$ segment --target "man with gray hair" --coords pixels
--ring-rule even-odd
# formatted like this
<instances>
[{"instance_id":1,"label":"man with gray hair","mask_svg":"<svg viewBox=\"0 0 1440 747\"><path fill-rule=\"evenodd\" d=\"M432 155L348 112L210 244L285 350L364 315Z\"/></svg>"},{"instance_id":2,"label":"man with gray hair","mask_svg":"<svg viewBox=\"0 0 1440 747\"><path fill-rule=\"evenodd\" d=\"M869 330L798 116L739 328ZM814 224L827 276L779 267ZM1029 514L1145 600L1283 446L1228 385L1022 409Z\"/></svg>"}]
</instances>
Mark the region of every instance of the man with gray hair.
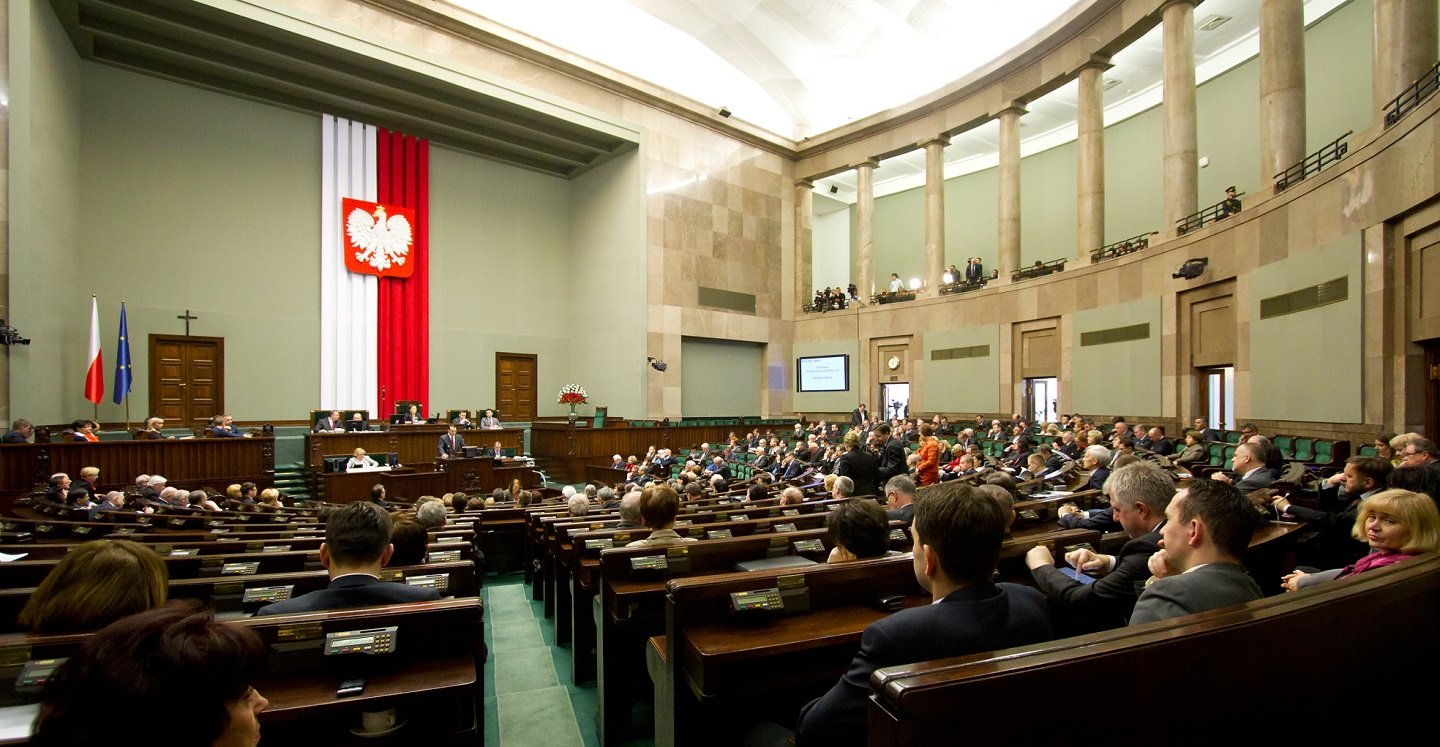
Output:
<instances>
[{"instance_id":1,"label":"man with gray hair","mask_svg":"<svg viewBox=\"0 0 1440 747\"><path fill-rule=\"evenodd\" d=\"M568 512L571 517L577 517L586 515L589 509L590 503L587 497L582 493L570 497L567 502Z\"/></svg>"},{"instance_id":2,"label":"man with gray hair","mask_svg":"<svg viewBox=\"0 0 1440 747\"><path fill-rule=\"evenodd\" d=\"M104 495L102 500L90 507L88 515L89 520L94 521L99 513L106 510L119 510L123 508L125 498L124 494L119 491L110 491Z\"/></svg>"},{"instance_id":3,"label":"man with gray hair","mask_svg":"<svg viewBox=\"0 0 1440 747\"><path fill-rule=\"evenodd\" d=\"M1037 545L1026 554L1026 562L1037 585L1047 596L1062 635L1074 635L1126 625L1137 598L1137 590L1150 575L1147 564L1151 555L1159 550L1160 531L1165 519L1165 510L1175 493L1174 481L1168 473L1153 463L1142 461L1117 469L1104 486L1114 516L1129 538L1117 555L1102 555L1085 548L1066 553L1065 558L1073 570L1062 571L1056 568L1053 556L1046 545Z\"/></svg>"},{"instance_id":4,"label":"man with gray hair","mask_svg":"<svg viewBox=\"0 0 1440 747\"><path fill-rule=\"evenodd\" d=\"M596 498L604 509L613 509L618 507L619 503L616 497L614 489L606 486L601 488L597 491Z\"/></svg>"},{"instance_id":5,"label":"man with gray hair","mask_svg":"<svg viewBox=\"0 0 1440 747\"><path fill-rule=\"evenodd\" d=\"M167 485L166 477L156 474L150 476L145 487L141 488L139 492L142 498L152 501L160 501L160 493Z\"/></svg>"},{"instance_id":6,"label":"man with gray hair","mask_svg":"<svg viewBox=\"0 0 1440 747\"><path fill-rule=\"evenodd\" d=\"M781 506L798 505L804 502L804 497L803 492L798 487L792 486L788 486L781 492L779 504Z\"/></svg>"},{"instance_id":7,"label":"man with gray hair","mask_svg":"<svg viewBox=\"0 0 1440 747\"><path fill-rule=\"evenodd\" d=\"M446 522L446 511L443 503L437 499L422 503L416 509L416 517L420 524L428 530L436 529L444 526Z\"/></svg>"},{"instance_id":8,"label":"man with gray hair","mask_svg":"<svg viewBox=\"0 0 1440 747\"><path fill-rule=\"evenodd\" d=\"M636 529L644 526L641 522L640 503L642 492L635 490L626 494L619 502L619 514L620 520L614 528L618 529Z\"/></svg>"},{"instance_id":9,"label":"man with gray hair","mask_svg":"<svg viewBox=\"0 0 1440 747\"><path fill-rule=\"evenodd\" d=\"M1110 508L1083 510L1072 503L1066 503L1057 510L1057 523L1063 528L1075 528L1094 529L1104 532L1121 530L1120 525L1114 521ZM1082 468L1091 470L1088 482L1084 489L1102 491L1105 483L1111 474L1110 464L1112 459L1112 452L1104 446L1096 444L1086 448L1082 455Z\"/></svg>"},{"instance_id":10,"label":"man with gray hair","mask_svg":"<svg viewBox=\"0 0 1440 747\"><path fill-rule=\"evenodd\" d=\"M849 476L837 476L834 482L832 493L832 497L837 499L852 497L854 490L854 482Z\"/></svg>"},{"instance_id":11,"label":"man with gray hair","mask_svg":"<svg viewBox=\"0 0 1440 747\"><path fill-rule=\"evenodd\" d=\"M888 520L902 520L908 528L912 523L914 511L914 501L917 489L914 481L908 475L903 474L892 477L885 485L885 491Z\"/></svg>"}]
</instances>

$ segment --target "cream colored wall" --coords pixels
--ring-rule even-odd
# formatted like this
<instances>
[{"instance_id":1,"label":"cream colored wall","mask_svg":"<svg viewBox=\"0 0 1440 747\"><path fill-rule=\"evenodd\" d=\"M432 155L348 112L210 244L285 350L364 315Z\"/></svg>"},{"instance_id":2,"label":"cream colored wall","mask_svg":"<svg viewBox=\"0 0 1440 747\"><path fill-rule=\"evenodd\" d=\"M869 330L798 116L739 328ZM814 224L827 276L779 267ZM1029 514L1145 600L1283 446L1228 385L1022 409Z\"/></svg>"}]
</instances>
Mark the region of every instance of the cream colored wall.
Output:
<instances>
[{"instance_id":1,"label":"cream colored wall","mask_svg":"<svg viewBox=\"0 0 1440 747\"><path fill-rule=\"evenodd\" d=\"M91 406L82 396L89 323L89 294L100 291L101 273L82 264L80 224L82 167L81 156L81 64L47 2L43 0L17 0L9 4L9 70L10 166L8 178L10 305L0 315L32 341L31 345L9 347L11 416L40 423L56 423L91 414ZM101 335L114 345L114 327Z\"/></svg>"},{"instance_id":2,"label":"cream colored wall","mask_svg":"<svg viewBox=\"0 0 1440 747\"><path fill-rule=\"evenodd\" d=\"M1355 424L1362 421L1363 387L1362 322L1364 281L1362 276L1363 246L1359 231L1338 238L1313 249L1256 269L1250 276L1250 375L1251 412L1255 418L1275 420L1328 421ZM1348 278L1348 300L1261 321L1259 308L1263 299L1338 278Z\"/></svg>"},{"instance_id":3,"label":"cream colored wall","mask_svg":"<svg viewBox=\"0 0 1440 747\"><path fill-rule=\"evenodd\" d=\"M816 413L849 412L855 409L859 402L865 400L860 388L860 347L857 341L852 339L840 339L831 341L797 342L792 346L793 359L789 361L789 388L793 392L794 412L799 413ZM816 356L834 355L849 354L849 392L801 393L796 390L795 371L795 358Z\"/></svg>"},{"instance_id":4,"label":"cream colored wall","mask_svg":"<svg viewBox=\"0 0 1440 747\"><path fill-rule=\"evenodd\" d=\"M1161 303L1160 298L1146 298L1132 302L1076 311L1072 322L1070 379L1073 385L1072 403L1059 402L1061 412L1073 410L1085 413L1119 414L1151 417L1162 414ZM1150 324L1150 334L1146 339L1087 346L1081 346L1082 335L1087 332L1141 324Z\"/></svg>"},{"instance_id":5,"label":"cream colored wall","mask_svg":"<svg viewBox=\"0 0 1440 747\"><path fill-rule=\"evenodd\" d=\"M812 275L814 288L837 287L846 288L851 281L850 266L850 210L846 208L836 211L822 214L817 211L812 221ZM816 203L830 199L815 195Z\"/></svg>"},{"instance_id":6,"label":"cream colored wall","mask_svg":"<svg viewBox=\"0 0 1440 747\"><path fill-rule=\"evenodd\" d=\"M82 209L78 212L83 263L102 300L102 336L108 365L113 364L119 301L126 300L135 377L130 410L133 420L149 415L149 334L183 334L185 323L175 318L187 309L200 318L191 323L192 334L225 338L225 410L240 420L304 418L313 405L319 373L319 118L93 63L83 63L84 92ZM102 422L124 422L124 408L107 399L99 411ZM81 388L77 378L66 387Z\"/></svg>"},{"instance_id":7,"label":"cream colored wall","mask_svg":"<svg viewBox=\"0 0 1440 747\"><path fill-rule=\"evenodd\" d=\"M912 392L912 410L930 412L965 413L994 413L1000 410L999 389L993 384L1000 378L1001 328L997 325L983 325L951 330L933 330L923 334L923 359L919 362L926 384L923 392ZM933 361L932 354L936 349L990 345L990 354L985 357Z\"/></svg>"},{"instance_id":8,"label":"cream colored wall","mask_svg":"<svg viewBox=\"0 0 1440 747\"><path fill-rule=\"evenodd\" d=\"M682 372L682 413L684 417L755 416L760 413L763 369L763 346L755 343L688 337L682 339L682 353L685 363Z\"/></svg>"}]
</instances>

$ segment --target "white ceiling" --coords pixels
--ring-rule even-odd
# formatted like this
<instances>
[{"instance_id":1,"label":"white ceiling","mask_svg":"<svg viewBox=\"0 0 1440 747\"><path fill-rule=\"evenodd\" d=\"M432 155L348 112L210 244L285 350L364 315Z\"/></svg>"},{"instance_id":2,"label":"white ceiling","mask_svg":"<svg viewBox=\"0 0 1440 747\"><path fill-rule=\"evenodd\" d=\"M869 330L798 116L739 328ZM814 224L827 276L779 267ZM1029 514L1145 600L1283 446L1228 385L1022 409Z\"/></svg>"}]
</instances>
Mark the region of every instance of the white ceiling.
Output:
<instances>
[{"instance_id":1,"label":"white ceiling","mask_svg":"<svg viewBox=\"0 0 1440 747\"><path fill-rule=\"evenodd\" d=\"M632 75L719 110L723 106L739 118L786 138L799 140L925 96L995 59L1065 13L1074 0L621 0L448 0L458 6L608 68ZM1195 9L1197 82L1204 82L1252 58L1258 51L1258 0L1205 0ZM1164 54L1159 26L1114 56L1103 96L1107 126L1160 104ZM1074 140L1078 86L1072 82L1028 104L1021 122L1022 156ZM945 151L946 178L994 167L998 161L998 122L991 121L954 136ZM922 185L925 177L922 149L883 160L876 173L875 192L879 197ZM816 181L816 191L847 203L855 201L855 173L847 172ZM1305 23L1313 23L1349 0L1305 0Z\"/></svg>"}]
</instances>

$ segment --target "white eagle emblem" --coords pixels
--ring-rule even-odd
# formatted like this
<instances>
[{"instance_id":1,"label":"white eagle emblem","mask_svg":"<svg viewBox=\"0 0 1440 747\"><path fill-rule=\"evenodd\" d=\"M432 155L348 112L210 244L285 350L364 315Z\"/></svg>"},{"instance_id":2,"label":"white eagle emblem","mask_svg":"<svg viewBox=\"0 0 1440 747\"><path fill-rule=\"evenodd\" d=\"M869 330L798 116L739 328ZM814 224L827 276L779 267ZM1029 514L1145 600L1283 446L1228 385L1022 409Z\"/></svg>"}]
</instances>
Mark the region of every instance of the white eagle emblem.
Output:
<instances>
[{"instance_id":1,"label":"white eagle emblem","mask_svg":"<svg viewBox=\"0 0 1440 747\"><path fill-rule=\"evenodd\" d=\"M387 216L384 206L376 205L373 216L358 208L351 211L346 220L346 232L351 242L357 250L354 257L357 261L365 263L379 271L385 271L393 266L405 266L413 236L410 222L402 215Z\"/></svg>"}]
</instances>

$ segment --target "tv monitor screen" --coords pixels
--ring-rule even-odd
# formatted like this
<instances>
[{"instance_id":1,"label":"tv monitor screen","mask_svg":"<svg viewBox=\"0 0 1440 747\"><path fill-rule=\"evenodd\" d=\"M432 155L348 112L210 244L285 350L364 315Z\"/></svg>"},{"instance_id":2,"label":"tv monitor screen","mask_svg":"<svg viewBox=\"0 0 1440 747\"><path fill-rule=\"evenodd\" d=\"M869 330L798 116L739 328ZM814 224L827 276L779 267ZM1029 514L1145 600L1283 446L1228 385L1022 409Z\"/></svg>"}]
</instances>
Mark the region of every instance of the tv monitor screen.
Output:
<instances>
[{"instance_id":1,"label":"tv monitor screen","mask_svg":"<svg viewBox=\"0 0 1440 747\"><path fill-rule=\"evenodd\" d=\"M796 374L797 388L798 392L843 392L849 390L848 369L848 355L802 357L797 359Z\"/></svg>"}]
</instances>

